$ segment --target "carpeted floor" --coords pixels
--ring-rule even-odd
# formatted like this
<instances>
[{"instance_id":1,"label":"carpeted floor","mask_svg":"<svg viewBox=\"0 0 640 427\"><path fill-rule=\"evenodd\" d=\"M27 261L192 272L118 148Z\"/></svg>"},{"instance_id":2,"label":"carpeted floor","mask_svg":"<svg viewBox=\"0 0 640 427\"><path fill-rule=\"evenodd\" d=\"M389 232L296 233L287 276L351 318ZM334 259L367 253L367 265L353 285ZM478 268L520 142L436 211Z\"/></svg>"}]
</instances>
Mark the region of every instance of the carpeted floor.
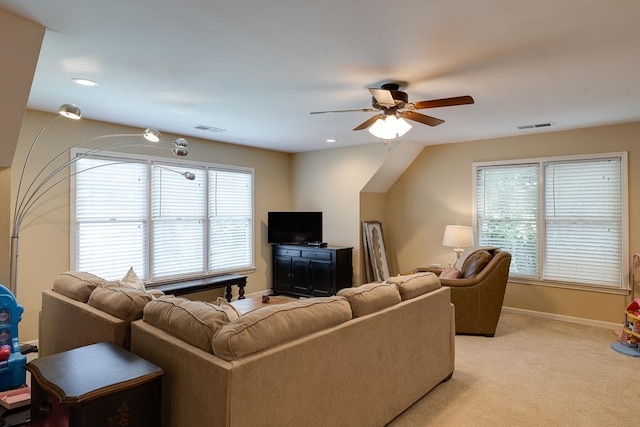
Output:
<instances>
[{"instance_id":1,"label":"carpeted floor","mask_svg":"<svg viewBox=\"0 0 640 427\"><path fill-rule=\"evenodd\" d=\"M616 340L612 330L586 326L511 313L502 313L495 338L456 336L456 365L453 377L449 382L441 384L390 423L389 427L446 426L640 426L640 357L626 356L613 351L609 345Z\"/></svg>"}]
</instances>

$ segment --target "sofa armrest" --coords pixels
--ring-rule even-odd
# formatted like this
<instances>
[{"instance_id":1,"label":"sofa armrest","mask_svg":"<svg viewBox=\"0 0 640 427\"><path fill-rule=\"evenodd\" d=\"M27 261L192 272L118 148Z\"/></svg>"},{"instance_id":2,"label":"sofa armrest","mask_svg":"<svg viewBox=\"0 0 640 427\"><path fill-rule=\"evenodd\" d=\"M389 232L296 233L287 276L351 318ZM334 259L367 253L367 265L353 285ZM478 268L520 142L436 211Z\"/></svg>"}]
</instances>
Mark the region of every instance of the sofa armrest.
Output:
<instances>
[{"instance_id":1,"label":"sofa armrest","mask_svg":"<svg viewBox=\"0 0 640 427\"><path fill-rule=\"evenodd\" d=\"M40 314L39 337L38 347L40 357L58 353L79 347L100 342L107 341L128 349L130 338L130 323L90 306L85 303L74 300L52 290L42 292L42 309Z\"/></svg>"},{"instance_id":2,"label":"sofa armrest","mask_svg":"<svg viewBox=\"0 0 640 427\"><path fill-rule=\"evenodd\" d=\"M442 267L417 267L412 271L412 275L413 274L421 272L431 272L439 276L442 273L443 269Z\"/></svg>"}]
</instances>

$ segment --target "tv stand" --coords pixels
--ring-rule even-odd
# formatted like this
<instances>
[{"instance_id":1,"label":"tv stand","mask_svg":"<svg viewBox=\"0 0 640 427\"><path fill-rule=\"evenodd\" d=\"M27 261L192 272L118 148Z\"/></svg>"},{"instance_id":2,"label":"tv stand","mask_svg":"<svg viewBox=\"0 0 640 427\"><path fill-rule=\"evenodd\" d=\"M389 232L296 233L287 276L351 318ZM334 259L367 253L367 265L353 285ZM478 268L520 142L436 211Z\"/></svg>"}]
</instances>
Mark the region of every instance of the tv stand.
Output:
<instances>
[{"instance_id":1,"label":"tv stand","mask_svg":"<svg viewBox=\"0 0 640 427\"><path fill-rule=\"evenodd\" d=\"M278 244L273 246L272 269L272 290L275 295L282 294L303 297L322 297L334 295L341 289L352 286L352 248L330 246L322 247Z\"/></svg>"}]
</instances>

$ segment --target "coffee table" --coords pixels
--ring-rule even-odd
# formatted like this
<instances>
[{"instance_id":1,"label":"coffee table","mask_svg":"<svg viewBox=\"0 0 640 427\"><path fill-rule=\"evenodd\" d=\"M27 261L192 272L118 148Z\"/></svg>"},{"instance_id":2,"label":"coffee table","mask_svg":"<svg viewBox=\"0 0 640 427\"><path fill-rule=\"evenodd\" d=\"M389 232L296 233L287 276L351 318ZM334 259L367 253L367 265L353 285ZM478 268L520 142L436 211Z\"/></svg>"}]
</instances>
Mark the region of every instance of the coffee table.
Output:
<instances>
[{"instance_id":1,"label":"coffee table","mask_svg":"<svg viewBox=\"0 0 640 427\"><path fill-rule=\"evenodd\" d=\"M298 298L291 297L285 296L273 296L269 295L269 302L265 303L262 302L262 297L251 297L234 301L233 300L230 304L235 307L240 314L244 314L248 312L252 311L265 306L281 304L298 300Z\"/></svg>"}]
</instances>

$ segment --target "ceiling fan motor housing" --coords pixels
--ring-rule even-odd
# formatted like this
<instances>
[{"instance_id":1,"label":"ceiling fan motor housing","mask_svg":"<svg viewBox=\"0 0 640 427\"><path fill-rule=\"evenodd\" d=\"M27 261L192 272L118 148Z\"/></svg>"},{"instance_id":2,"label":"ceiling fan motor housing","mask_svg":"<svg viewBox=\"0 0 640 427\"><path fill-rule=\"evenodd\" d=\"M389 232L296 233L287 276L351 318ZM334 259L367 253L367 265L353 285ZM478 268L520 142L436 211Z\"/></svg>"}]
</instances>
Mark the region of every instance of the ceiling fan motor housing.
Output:
<instances>
[{"instance_id":1,"label":"ceiling fan motor housing","mask_svg":"<svg viewBox=\"0 0 640 427\"><path fill-rule=\"evenodd\" d=\"M395 90L387 89L384 84L382 88L389 91L395 103L395 108L403 108L408 102L408 97L407 93L399 90ZM376 98L372 96L372 106L377 109L381 109L388 108L387 106L380 105ZM393 85L396 87L398 85Z\"/></svg>"}]
</instances>

